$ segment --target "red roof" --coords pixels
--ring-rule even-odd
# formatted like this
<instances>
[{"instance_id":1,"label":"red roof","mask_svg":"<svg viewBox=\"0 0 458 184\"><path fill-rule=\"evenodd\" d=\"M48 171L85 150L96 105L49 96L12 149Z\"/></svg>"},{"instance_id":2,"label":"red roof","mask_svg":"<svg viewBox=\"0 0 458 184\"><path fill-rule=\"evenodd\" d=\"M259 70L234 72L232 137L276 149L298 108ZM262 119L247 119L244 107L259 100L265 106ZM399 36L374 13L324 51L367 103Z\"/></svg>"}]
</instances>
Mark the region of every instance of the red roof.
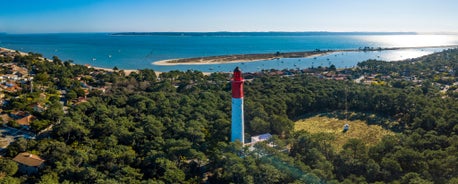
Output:
<instances>
[{"instance_id":1,"label":"red roof","mask_svg":"<svg viewBox=\"0 0 458 184\"><path fill-rule=\"evenodd\" d=\"M30 123L34 120L36 119L33 115L29 115L20 119L16 120L16 124L17 123L20 125L26 126L30 126Z\"/></svg>"},{"instance_id":2,"label":"red roof","mask_svg":"<svg viewBox=\"0 0 458 184\"><path fill-rule=\"evenodd\" d=\"M13 160L21 164L32 167L37 167L41 165L46 161L36 155L31 154L26 152L22 153L19 153Z\"/></svg>"}]
</instances>

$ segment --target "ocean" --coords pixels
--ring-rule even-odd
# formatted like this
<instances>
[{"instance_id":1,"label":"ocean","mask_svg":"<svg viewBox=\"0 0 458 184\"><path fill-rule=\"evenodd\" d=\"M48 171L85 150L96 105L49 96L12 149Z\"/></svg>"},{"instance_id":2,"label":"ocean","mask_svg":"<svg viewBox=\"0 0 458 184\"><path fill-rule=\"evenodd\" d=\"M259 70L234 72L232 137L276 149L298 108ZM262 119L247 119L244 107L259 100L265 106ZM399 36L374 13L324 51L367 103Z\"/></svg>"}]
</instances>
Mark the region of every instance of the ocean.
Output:
<instances>
[{"instance_id":1,"label":"ocean","mask_svg":"<svg viewBox=\"0 0 458 184\"><path fill-rule=\"evenodd\" d=\"M359 62L371 59L376 59L390 61L395 61L418 57L447 49L448 48L435 48L435 46L458 46L458 35L444 35L405 33L331 33L325 32L281 33L270 32L258 33L241 33L219 32L217 33L134 33L115 34L109 33L76 33L42 34L0 34L0 46L25 52L41 53L47 58L57 56L63 60L72 60L77 64L87 64L97 67L112 68L116 66L121 69L153 69L157 71L186 70L197 70L205 72L229 72L238 65L244 72L251 72L272 69L299 69L313 67L334 65L339 68L343 68L355 66ZM252 62L217 64L185 65L165 66L154 65L154 61L182 58L237 54L287 52L321 50L356 49L365 47L423 47L406 49L363 52L342 52L311 58L302 58L271 60Z\"/></svg>"}]
</instances>

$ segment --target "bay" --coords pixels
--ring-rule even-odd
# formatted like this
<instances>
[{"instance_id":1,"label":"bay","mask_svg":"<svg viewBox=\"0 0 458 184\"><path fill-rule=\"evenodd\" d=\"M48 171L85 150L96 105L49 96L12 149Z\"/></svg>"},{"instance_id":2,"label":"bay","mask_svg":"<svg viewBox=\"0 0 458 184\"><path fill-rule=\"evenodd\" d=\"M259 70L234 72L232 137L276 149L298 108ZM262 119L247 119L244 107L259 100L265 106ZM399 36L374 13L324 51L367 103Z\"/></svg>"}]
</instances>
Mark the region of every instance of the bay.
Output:
<instances>
[{"instance_id":1,"label":"bay","mask_svg":"<svg viewBox=\"0 0 458 184\"><path fill-rule=\"evenodd\" d=\"M10 48L24 52L34 52L43 54L47 58L57 56L63 60L72 60L78 64L87 64L98 67L110 68L117 67L123 69L153 69L157 71L184 70L197 70L205 72L229 72L236 66L240 66L243 71L251 72L269 69L301 69L310 67L327 66L333 64L340 68L351 67L362 61L369 59L376 59L394 61L418 57L443 50L448 48L432 48L436 46L453 46L458 45L458 35L449 35L419 34L411 33L407 34L367 33L328 33L324 32L310 33L223 33L176 33L133 35L116 35L109 33L87 33L33 34L0 34L0 47ZM321 50L356 49L364 47L425 47L405 49L363 52L339 52L313 58L299 58L237 63L189 65L160 66L152 64L156 61L171 59L223 55L238 54L287 52Z\"/></svg>"}]
</instances>

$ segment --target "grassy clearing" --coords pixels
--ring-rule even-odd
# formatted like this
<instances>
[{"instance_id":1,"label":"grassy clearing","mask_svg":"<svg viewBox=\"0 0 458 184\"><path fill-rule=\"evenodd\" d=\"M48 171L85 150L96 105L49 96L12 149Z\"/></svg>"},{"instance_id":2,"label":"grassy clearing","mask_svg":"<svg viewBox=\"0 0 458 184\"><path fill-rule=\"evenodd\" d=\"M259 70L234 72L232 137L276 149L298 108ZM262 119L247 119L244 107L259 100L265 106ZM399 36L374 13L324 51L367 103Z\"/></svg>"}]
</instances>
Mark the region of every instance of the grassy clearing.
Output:
<instances>
[{"instance_id":1,"label":"grassy clearing","mask_svg":"<svg viewBox=\"0 0 458 184\"><path fill-rule=\"evenodd\" d=\"M378 125L367 125L366 121L358 120L341 120L336 118L332 118L324 116L317 115L297 121L296 120L294 129L295 131L304 130L312 134L321 133L329 133L334 135L336 139L332 141L332 145L336 151L340 151L342 147L350 138L354 138L361 139L367 146L371 146L376 144L386 135L394 135L395 133L385 129ZM347 123L351 126L347 132L343 132L343 127Z\"/></svg>"}]
</instances>

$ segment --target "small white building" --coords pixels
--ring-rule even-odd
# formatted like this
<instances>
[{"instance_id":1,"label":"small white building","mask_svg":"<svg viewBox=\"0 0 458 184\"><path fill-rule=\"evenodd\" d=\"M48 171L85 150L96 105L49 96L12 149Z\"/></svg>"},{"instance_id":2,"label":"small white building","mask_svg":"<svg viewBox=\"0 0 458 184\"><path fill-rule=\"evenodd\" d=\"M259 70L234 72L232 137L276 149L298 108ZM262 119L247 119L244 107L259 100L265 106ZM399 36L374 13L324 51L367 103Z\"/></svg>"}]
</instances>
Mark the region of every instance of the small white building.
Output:
<instances>
[{"instance_id":1,"label":"small white building","mask_svg":"<svg viewBox=\"0 0 458 184\"><path fill-rule=\"evenodd\" d=\"M266 133L264 134L253 136L251 138L251 142L246 144L245 145L245 146L249 146L249 150L252 151L256 150L257 149L253 146L260 142L262 142L270 140L272 137L272 135L270 133ZM274 147L275 145L272 143L271 143L266 144L270 147ZM261 155L260 155L258 156L263 156Z\"/></svg>"},{"instance_id":2,"label":"small white building","mask_svg":"<svg viewBox=\"0 0 458 184\"><path fill-rule=\"evenodd\" d=\"M269 140L272 136L270 133L266 133L264 134L259 135L255 136L252 136L251 139L251 144L255 144L255 143Z\"/></svg>"}]
</instances>

